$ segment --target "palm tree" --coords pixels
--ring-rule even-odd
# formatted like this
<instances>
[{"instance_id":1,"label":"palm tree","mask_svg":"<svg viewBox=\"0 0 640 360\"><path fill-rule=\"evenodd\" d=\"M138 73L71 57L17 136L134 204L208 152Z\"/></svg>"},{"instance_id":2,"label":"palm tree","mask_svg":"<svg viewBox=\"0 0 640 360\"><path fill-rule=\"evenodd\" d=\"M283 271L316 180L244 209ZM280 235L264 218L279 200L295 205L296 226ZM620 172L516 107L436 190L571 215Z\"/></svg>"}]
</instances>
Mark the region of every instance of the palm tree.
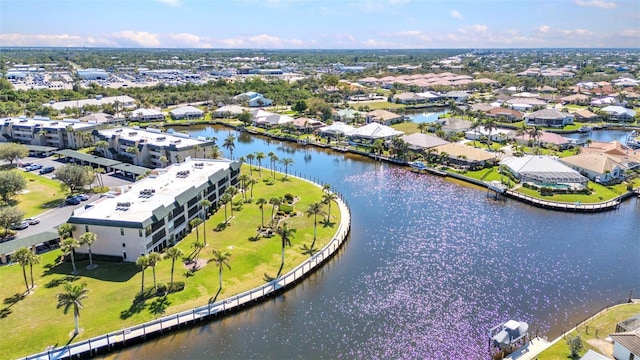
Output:
<instances>
[{"instance_id":1,"label":"palm tree","mask_svg":"<svg viewBox=\"0 0 640 360\"><path fill-rule=\"evenodd\" d=\"M264 205L268 203L268 201L267 200L263 198L260 198L256 200L256 205L258 205L261 211L261 229L264 228Z\"/></svg>"},{"instance_id":2,"label":"palm tree","mask_svg":"<svg viewBox=\"0 0 640 360\"><path fill-rule=\"evenodd\" d=\"M235 147L235 141L236 139L234 135L230 134L225 139L223 145L221 146L225 148L229 151L230 155L230 159L233 159L233 151Z\"/></svg>"},{"instance_id":3,"label":"palm tree","mask_svg":"<svg viewBox=\"0 0 640 360\"><path fill-rule=\"evenodd\" d=\"M230 206L231 212L230 214L233 219L233 197L238 193L238 189L234 186L229 186L224 192L230 195Z\"/></svg>"},{"instance_id":4,"label":"palm tree","mask_svg":"<svg viewBox=\"0 0 640 360\"><path fill-rule=\"evenodd\" d=\"M474 132L475 137L474 138L474 147L477 147L476 141L478 137L478 131L481 126L482 126L482 122L476 119L474 119L471 123L469 127L469 130L473 130Z\"/></svg>"},{"instance_id":5,"label":"palm tree","mask_svg":"<svg viewBox=\"0 0 640 360\"><path fill-rule=\"evenodd\" d=\"M213 159L217 159L221 157L222 155L222 153L217 145L214 145L211 149L209 153L209 156Z\"/></svg>"},{"instance_id":6,"label":"palm tree","mask_svg":"<svg viewBox=\"0 0 640 360\"><path fill-rule=\"evenodd\" d=\"M250 199L253 199L253 191L254 185L258 183L258 180L257 180L253 178L249 179L248 183L250 186Z\"/></svg>"},{"instance_id":7,"label":"palm tree","mask_svg":"<svg viewBox=\"0 0 640 360\"><path fill-rule=\"evenodd\" d=\"M322 191L325 192L325 193L330 191L331 187L331 185L327 183L324 183L322 186Z\"/></svg>"},{"instance_id":8,"label":"palm tree","mask_svg":"<svg viewBox=\"0 0 640 360\"><path fill-rule=\"evenodd\" d=\"M199 157L198 156L198 154L201 148L199 145L194 145L193 149L194 149L195 158Z\"/></svg>"},{"instance_id":9,"label":"palm tree","mask_svg":"<svg viewBox=\"0 0 640 360\"><path fill-rule=\"evenodd\" d=\"M146 269L149 265L149 259L146 255L142 255L136 259L136 265L140 267L142 271L141 288L140 296L143 297L144 295L144 283L145 271Z\"/></svg>"},{"instance_id":10,"label":"palm tree","mask_svg":"<svg viewBox=\"0 0 640 360\"><path fill-rule=\"evenodd\" d=\"M522 121L521 125L519 126L518 127L516 131L516 136L521 136L522 138L522 142L524 145L524 135L528 133L528 128L525 121Z\"/></svg>"},{"instance_id":11,"label":"palm tree","mask_svg":"<svg viewBox=\"0 0 640 360\"><path fill-rule=\"evenodd\" d=\"M79 310L83 308L81 301L87 297L88 290L85 284L78 284L76 285L68 283L64 285L65 292L56 295L58 301L57 308L63 308L63 313L67 314L69 309L73 306L74 319L75 327L74 332L74 336L79 334L78 320L79 316Z\"/></svg>"},{"instance_id":12,"label":"palm tree","mask_svg":"<svg viewBox=\"0 0 640 360\"><path fill-rule=\"evenodd\" d=\"M537 140L542 136L542 132L539 126L533 126L528 132L529 136L533 139L533 146L535 149Z\"/></svg>"},{"instance_id":13,"label":"palm tree","mask_svg":"<svg viewBox=\"0 0 640 360\"><path fill-rule=\"evenodd\" d=\"M241 184L243 199L246 200L246 191L247 183L250 179L250 176L247 174L241 174L238 178L238 179L241 183Z\"/></svg>"},{"instance_id":14,"label":"palm tree","mask_svg":"<svg viewBox=\"0 0 640 360\"><path fill-rule=\"evenodd\" d=\"M261 162L264 158L265 160L265 156L264 152L256 152L255 155L255 157L258 162L258 167L259 177L261 177Z\"/></svg>"},{"instance_id":15,"label":"palm tree","mask_svg":"<svg viewBox=\"0 0 640 360\"><path fill-rule=\"evenodd\" d=\"M94 266L92 260L92 256L91 245L96 241L97 237L95 233L90 232L86 232L80 236L79 243L80 247L86 245L88 248L89 257L90 261L90 265L86 267L88 268L86 269L93 269L97 266Z\"/></svg>"},{"instance_id":16,"label":"palm tree","mask_svg":"<svg viewBox=\"0 0 640 360\"><path fill-rule=\"evenodd\" d=\"M207 245L206 238L206 222L209 209L211 205L211 202L207 199L203 199L199 202L200 206L204 209L203 231L203 242L205 246Z\"/></svg>"},{"instance_id":17,"label":"palm tree","mask_svg":"<svg viewBox=\"0 0 640 360\"><path fill-rule=\"evenodd\" d=\"M195 254L194 261L197 264L199 254L202 248L204 248L204 244L203 244L197 240L191 245L194 249Z\"/></svg>"},{"instance_id":18,"label":"palm tree","mask_svg":"<svg viewBox=\"0 0 640 360\"><path fill-rule=\"evenodd\" d=\"M488 146L490 150L491 148L491 135L492 131L497 129L497 127L494 119L490 118L489 119L485 119L482 126L485 131L487 131L488 135Z\"/></svg>"},{"instance_id":19,"label":"palm tree","mask_svg":"<svg viewBox=\"0 0 640 360\"><path fill-rule=\"evenodd\" d=\"M272 176L275 178L275 165L278 160L279 160L278 156L273 153L274 152L269 152L270 161L271 165Z\"/></svg>"},{"instance_id":20,"label":"palm tree","mask_svg":"<svg viewBox=\"0 0 640 360\"><path fill-rule=\"evenodd\" d=\"M337 199L337 195L335 193L331 192L325 192L327 193L323 194L323 203L327 204L328 206L327 221L330 221L331 215L331 203L335 200Z\"/></svg>"},{"instance_id":21,"label":"palm tree","mask_svg":"<svg viewBox=\"0 0 640 360\"><path fill-rule=\"evenodd\" d=\"M171 290L173 285L174 277L174 270L175 260L183 256L183 253L179 248L175 247L171 247L164 252L164 258L166 259L170 259L172 260L171 271L171 276L170 280L169 293Z\"/></svg>"},{"instance_id":22,"label":"palm tree","mask_svg":"<svg viewBox=\"0 0 640 360\"><path fill-rule=\"evenodd\" d=\"M228 220L227 213L227 204L232 201L231 195L225 192L222 196L221 195L220 201L224 206L224 212L225 214L224 219L225 224L226 224Z\"/></svg>"},{"instance_id":23,"label":"palm tree","mask_svg":"<svg viewBox=\"0 0 640 360\"><path fill-rule=\"evenodd\" d=\"M250 175L252 174L252 162L255 158L255 155L253 154L248 154L247 153L246 158L248 161L249 165Z\"/></svg>"},{"instance_id":24,"label":"palm tree","mask_svg":"<svg viewBox=\"0 0 640 360\"><path fill-rule=\"evenodd\" d=\"M291 239L295 237L295 233L298 229L288 227L286 222L284 222L282 227L279 228L278 231L281 237L282 250L281 254L282 260L280 269L277 276L278 277L280 276L282 269L284 265L285 249L286 246L291 246Z\"/></svg>"},{"instance_id":25,"label":"palm tree","mask_svg":"<svg viewBox=\"0 0 640 360\"><path fill-rule=\"evenodd\" d=\"M418 128L420 132L420 133L424 133L428 127L428 124L423 122L419 124L418 123Z\"/></svg>"},{"instance_id":26,"label":"palm tree","mask_svg":"<svg viewBox=\"0 0 640 360\"><path fill-rule=\"evenodd\" d=\"M272 197L269 201L269 205L270 203L272 205L271 222L271 226L273 226L274 218L274 212L275 208L282 204L282 200L280 198L276 197Z\"/></svg>"},{"instance_id":27,"label":"palm tree","mask_svg":"<svg viewBox=\"0 0 640 360\"><path fill-rule=\"evenodd\" d=\"M213 249L212 251L213 255L213 259L209 260L215 262L219 269L219 288L221 291L222 287L222 272L225 265L230 271L232 269L231 268L228 262L230 258L231 254L228 252L223 252Z\"/></svg>"},{"instance_id":28,"label":"palm tree","mask_svg":"<svg viewBox=\"0 0 640 360\"><path fill-rule=\"evenodd\" d=\"M288 174L288 166L293 164L294 162L295 161L291 158L285 158L281 160L281 162L285 167L285 179L287 178Z\"/></svg>"},{"instance_id":29,"label":"palm tree","mask_svg":"<svg viewBox=\"0 0 640 360\"><path fill-rule=\"evenodd\" d=\"M75 229L74 225L68 223L64 223L58 227L58 233L61 240L71 237L72 237L72 233Z\"/></svg>"},{"instance_id":30,"label":"palm tree","mask_svg":"<svg viewBox=\"0 0 640 360\"><path fill-rule=\"evenodd\" d=\"M108 149L109 144L107 141L101 140L99 141L98 141L94 144L96 148L101 148L103 155L107 156L106 155L106 153Z\"/></svg>"},{"instance_id":31,"label":"palm tree","mask_svg":"<svg viewBox=\"0 0 640 360\"><path fill-rule=\"evenodd\" d=\"M26 288L28 293L30 291L30 287L27 278L26 271L26 267L29 263L32 252L28 249L26 247L22 247L15 251L13 255L13 260L21 265Z\"/></svg>"},{"instance_id":32,"label":"palm tree","mask_svg":"<svg viewBox=\"0 0 640 360\"><path fill-rule=\"evenodd\" d=\"M306 213L308 217L313 216L314 218L314 235L312 243L310 248L313 249L316 241L317 235L317 216L319 215L323 215L325 214L323 210L322 209L322 203L320 202L314 202L316 203L312 203L306 211Z\"/></svg>"},{"instance_id":33,"label":"palm tree","mask_svg":"<svg viewBox=\"0 0 640 360\"><path fill-rule=\"evenodd\" d=\"M33 265L39 264L41 259L39 258L41 257L32 252L30 252L29 261L28 263L30 267L30 271L31 285L32 289L35 285L33 275Z\"/></svg>"},{"instance_id":34,"label":"palm tree","mask_svg":"<svg viewBox=\"0 0 640 360\"><path fill-rule=\"evenodd\" d=\"M167 167L166 166L168 162L168 160L166 156L160 156L158 160L159 160L163 167Z\"/></svg>"},{"instance_id":35,"label":"palm tree","mask_svg":"<svg viewBox=\"0 0 640 360\"><path fill-rule=\"evenodd\" d=\"M155 287L156 289L156 277L155 268L158 262L162 260L162 256L156 252L152 252L147 255L148 261L148 266L152 268L154 289Z\"/></svg>"},{"instance_id":36,"label":"palm tree","mask_svg":"<svg viewBox=\"0 0 640 360\"><path fill-rule=\"evenodd\" d=\"M202 220L199 218L195 218L191 220L190 219L189 224L191 228L196 230L196 238L198 242L199 240L199 231L198 227L201 222L202 224Z\"/></svg>"},{"instance_id":37,"label":"palm tree","mask_svg":"<svg viewBox=\"0 0 640 360\"><path fill-rule=\"evenodd\" d=\"M77 272L75 264L74 253L74 249L78 247L79 245L78 241L75 238L69 237L65 239L64 239L62 243L61 244L61 248L63 252L63 257L70 253L70 259L71 257L73 271L72 274L77 274Z\"/></svg>"}]
</instances>

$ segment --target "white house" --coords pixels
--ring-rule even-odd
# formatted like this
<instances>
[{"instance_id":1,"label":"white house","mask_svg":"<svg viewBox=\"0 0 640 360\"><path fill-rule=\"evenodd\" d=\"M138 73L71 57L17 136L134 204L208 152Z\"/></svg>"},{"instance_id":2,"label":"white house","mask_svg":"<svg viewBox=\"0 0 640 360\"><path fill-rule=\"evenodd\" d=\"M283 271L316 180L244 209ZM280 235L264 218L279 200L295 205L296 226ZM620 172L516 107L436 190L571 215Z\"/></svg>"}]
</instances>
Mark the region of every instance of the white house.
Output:
<instances>
[{"instance_id":1,"label":"white house","mask_svg":"<svg viewBox=\"0 0 640 360\"><path fill-rule=\"evenodd\" d=\"M154 251L159 252L177 242L190 231L189 223L192 219L206 216L205 211L199 204L201 200L206 199L210 201L214 209L217 205L220 197L229 186L237 184L241 163L223 159L191 159L160 170L155 170L147 177L130 185L124 186L113 196L107 196L74 211L67 223L74 224L73 237L78 239L83 233L90 232L96 234L99 240L92 244L92 252L96 255L127 262L135 262L138 257ZM86 252L88 247L80 247L78 252Z\"/></svg>"},{"instance_id":2,"label":"white house","mask_svg":"<svg viewBox=\"0 0 640 360\"><path fill-rule=\"evenodd\" d=\"M249 107L256 107L271 106L273 101L264 97L263 94L251 91L234 96L233 99L240 102L245 105Z\"/></svg>"},{"instance_id":3,"label":"white house","mask_svg":"<svg viewBox=\"0 0 640 360\"><path fill-rule=\"evenodd\" d=\"M160 111L152 109L141 108L135 110L131 112L131 120L136 121L141 121L145 122L150 121L165 121L165 115Z\"/></svg>"},{"instance_id":4,"label":"white house","mask_svg":"<svg viewBox=\"0 0 640 360\"><path fill-rule=\"evenodd\" d=\"M541 186L547 186L561 184L575 188L580 189L587 185L588 179L575 170L558 161L547 156L531 155L520 157L509 157L499 162L504 166L517 178L523 183L532 183Z\"/></svg>"},{"instance_id":5,"label":"white house","mask_svg":"<svg viewBox=\"0 0 640 360\"><path fill-rule=\"evenodd\" d=\"M487 131L484 127L479 127L474 130L469 130L465 132L465 138L469 139L474 141L479 140L484 136L488 137L492 142L504 142L513 139L515 136L515 131L513 130L498 128L491 129L491 131Z\"/></svg>"},{"instance_id":6,"label":"white house","mask_svg":"<svg viewBox=\"0 0 640 360\"><path fill-rule=\"evenodd\" d=\"M171 117L176 120L185 119L199 119L203 117L204 113L205 112L193 106L185 106L179 107L174 109L169 112Z\"/></svg>"},{"instance_id":7,"label":"white house","mask_svg":"<svg viewBox=\"0 0 640 360\"><path fill-rule=\"evenodd\" d=\"M622 360L631 360L640 359L640 329L635 329L637 330L613 334L609 335L614 341L613 355L615 359Z\"/></svg>"},{"instance_id":8,"label":"white house","mask_svg":"<svg viewBox=\"0 0 640 360\"><path fill-rule=\"evenodd\" d=\"M220 107L213 112L213 116L217 118L223 118L236 117L236 118L244 111L248 111L248 109L244 107L237 105L225 105L221 107Z\"/></svg>"},{"instance_id":9,"label":"white house","mask_svg":"<svg viewBox=\"0 0 640 360\"><path fill-rule=\"evenodd\" d=\"M535 126L556 127L562 127L566 125L573 124L574 116L571 114L563 112L553 109L543 109L524 116L525 121L527 125Z\"/></svg>"}]
</instances>

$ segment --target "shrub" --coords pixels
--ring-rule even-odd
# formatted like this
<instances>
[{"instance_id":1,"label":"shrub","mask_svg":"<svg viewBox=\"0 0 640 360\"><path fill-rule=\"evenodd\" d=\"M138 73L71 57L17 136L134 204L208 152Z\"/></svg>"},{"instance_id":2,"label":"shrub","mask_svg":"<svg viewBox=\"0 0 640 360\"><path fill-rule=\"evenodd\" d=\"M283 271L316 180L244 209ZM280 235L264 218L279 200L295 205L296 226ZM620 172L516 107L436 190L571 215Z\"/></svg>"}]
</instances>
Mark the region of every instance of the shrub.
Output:
<instances>
[{"instance_id":1,"label":"shrub","mask_svg":"<svg viewBox=\"0 0 640 360\"><path fill-rule=\"evenodd\" d=\"M289 203L293 202L294 198L294 195L293 195L289 193L288 193L284 195L284 199Z\"/></svg>"},{"instance_id":2,"label":"shrub","mask_svg":"<svg viewBox=\"0 0 640 360\"><path fill-rule=\"evenodd\" d=\"M156 285L156 289L157 293L162 293L162 294L167 292L168 286L167 284L162 282L158 282Z\"/></svg>"},{"instance_id":3,"label":"shrub","mask_svg":"<svg viewBox=\"0 0 640 360\"><path fill-rule=\"evenodd\" d=\"M173 293L178 292L184 290L185 286L185 282L181 281L174 281L173 285L171 289L170 293Z\"/></svg>"},{"instance_id":4,"label":"shrub","mask_svg":"<svg viewBox=\"0 0 640 360\"><path fill-rule=\"evenodd\" d=\"M289 214L293 211L293 207L289 205L283 204L279 206L279 213L281 212L285 214Z\"/></svg>"}]
</instances>

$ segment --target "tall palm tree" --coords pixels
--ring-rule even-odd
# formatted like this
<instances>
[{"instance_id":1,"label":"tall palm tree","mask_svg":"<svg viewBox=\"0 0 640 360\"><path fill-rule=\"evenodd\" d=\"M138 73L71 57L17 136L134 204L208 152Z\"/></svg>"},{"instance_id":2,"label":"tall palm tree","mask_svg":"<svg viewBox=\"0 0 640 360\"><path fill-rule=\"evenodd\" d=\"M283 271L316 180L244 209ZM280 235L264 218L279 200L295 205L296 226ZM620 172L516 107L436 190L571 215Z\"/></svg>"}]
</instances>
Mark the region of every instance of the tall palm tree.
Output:
<instances>
[{"instance_id":1,"label":"tall palm tree","mask_svg":"<svg viewBox=\"0 0 640 360\"><path fill-rule=\"evenodd\" d=\"M533 147L536 148L536 144L538 139L542 136L542 132L540 128L541 127L535 126L531 127L528 132L529 136L533 139Z\"/></svg>"},{"instance_id":2,"label":"tall palm tree","mask_svg":"<svg viewBox=\"0 0 640 360\"><path fill-rule=\"evenodd\" d=\"M484 130L488 131L488 146L490 150L491 148L491 135L492 131L497 129L497 127L494 119L492 118L487 118L489 119L485 119L482 126Z\"/></svg>"},{"instance_id":3,"label":"tall palm tree","mask_svg":"<svg viewBox=\"0 0 640 360\"><path fill-rule=\"evenodd\" d=\"M191 228L196 230L196 238L198 242L199 240L199 230L198 226L202 223L202 220L199 218L195 218L191 220L190 219L189 224Z\"/></svg>"},{"instance_id":4,"label":"tall palm tree","mask_svg":"<svg viewBox=\"0 0 640 360\"><path fill-rule=\"evenodd\" d=\"M282 200L280 198L276 197L272 197L269 201L269 205L270 203L272 205L271 220L271 226L273 226L274 220L274 212L275 208L282 204Z\"/></svg>"},{"instance_id":5,"label":"tall palm tree","mask_svg":"<svg viewBox=\"0 0 640 360\"><path fill-rule=\"evenodd\" d=\"M224 215L225 213L224 219L224 223L226 224L228 220L227 213L227 204L232 201L231 195L225 192L222 196L221 195L220 201L224 206Z\"/></svg>"},{"instance_id":6,"label":"tall palm tree","mask_svg":"<svg viewBox=\"0 0 640 360\"><path fill-rule=\"evenodd\" d=\"M222 153L217 145L214 145L211 149L209 153L209 156L213 159L217 159L221 157L222 155Z\"/></svg>"},{"instance_id":7,"label":"tall palm tree","mask_svg":"<svg viewBox=\"0 0 640 360\"><path fill-rule=\"evenodd\" d=\"M61 244L61 249L63 252L63 256L65 256L69 253L72 263L72 267L73 269L72 274L77 274L76 265L75 267L74 250L75 248L79 247L79 243L78 242L75 238L69 237L65 239L64 239Z\"/></svg>"},{"instance_id":8,"label":"tall palm tree","mask_svg":"<svg viewBox=\"0 0 640 360\"><path fill-rule=\"evenodd\" d=\"M528 129L527 125L525 121L522 121L521 125L517 127L516 134L518 136L522 136L522 141L524 145L524 135L528 133Z\"/></svg>"},{"instance_id":9,"label":"tall palm tree","mask_svg":"<svg viewBox=\"0 0 640 360\"><path fill-rule=\"evenodd\" d=\"M283 158L281 161L281 162L285 167L285 179L287 178L288 174L288 167L294 163L294 160L291 158Z\"/></svg>"},{"instance_id":10,"label":"tall palm tree","mask_svg":"<svg viewBox=\"0 0 640 360\"><path fill-rule=\"evenodd\" d=\"M174 279L174 270L175 260L180 258L183 256L183 252L178 248L176 247L172 247L167 249L164 253L164 258L166 259L170 259L172 260L171 269L171 276L170 280L169 293L171 290L173 285Z\"/></svg>"},{"instance_id":11,"label":"tall palm tree","mask_svg":"<svg viewBox=\"0 0 640 360\"><path fill-rule=\"evenodd\" d=\"M16 262L21 265L26 288L28 293L30 291L30 287L27 278L26 271L26 267L29 263L32 252L26 247L22 247L15 251L12 258Z\"/></svg>"},{"instance_id":12,"label":"tall palm tree","mask_svg":"<svg viewBox=\"0 0 640 360\"><path fill-rule=\"evenodd\" d=\"M478 137L478 132L479 130L482 126L482 122L476 119L474 119L471 123L469 127L469 130L473 130L474 132L474 147L477 147L476 141Z\"/></svg>"},{"instance_id":13,"label":"tall palm tree","mask_svg":"<svg viewBox=\"0 0 640 360\"><path fill-rule=\"evenodd\" d=\"M231 268L228 261L229 261L231 254L228 252L224 252L224 253L218 250L213 249L212 251L213 255L213 258L209 260L215 262L219 269L219 288L221 291L222 287L222 272L225 265L230 271L232 269Z\"/></svg>"},{"instance_id":14,"label":"tall palm tree","mask_svg":"<svg viewBox=\"0 0 640 360\"><path fill-rule=\"evenodd\" d=\"M261 211L261 229L264 228L264 204L265 206L268 202L267 200L263 198L260 198L256 200L256 205L258 205Z\"/></svg>"},{"instance_id":15,"label":"tall palm tree","mask_svg":"<svg viewBox=\"0 0 640 360\"><path fill-rule=\"evenodd\" d=\"M88 268L86 269L94 269L96 266L93 265L92 258L92 252L91 248L92 244L96 241L97 237L98 236L94 233L90 232L86 232L80 236L79 243L80 247L85 245L88 247L88 251L90 260L90 265L86 267Z\"/></svg>"},{"instance_id":16,"label":"tall palm tree","mask_svg":"<svg viewBox=\"0 0 640 360\"><path fill-rule=\"evenodd\" d=\"M73 306L74 322L75 323L74 336L79 334L78 320L80 313L79 313L83 306L81 301L87 297L88 290L85 284L75 284L66 283L64 287L65 291L56 295L58 301L57 308L63 308L63 313L67 314L69 309Z\"/></svg>"},{"instance_id":17,"label":"tall palm tree","mask_svg":"<svg viewBox=\"0 0 640 360\"><path fill-rule=\"evenodd\" d=\"M238 192L238 190L234 185L230 186L224 192L230 195L230 206L231 212L230 214L233 219L233 198Z\"/></svg>"},{"instance_id":18,"label":"tall palm tree","mask_svg":"<svg viewBox=\"0 0 640 360\"><path fill-rule=\"evenodd\" d=\"M250 179L250 176L247 174L241 174L238 178L241 184L243 199L246 200L246 190L247 184Z\"/></svg>"},{"instance_id":19,"label":"tall palm tree","mask_svg":"<svg viewBox=\"0 0 640 360\"><path fill-rule=\"evenodd\" d=\"M40 256L32 252L30 252L29 261L28 263L30 267L30 271L31 285L32 289L35 285L33 275L33 265L39 264L41 260Z\"/></svg>"},{"instance_id":20,"label":"tall palm tree","mask_svg":"<svg viewBox=\"0 0 640 360\"><path fill-rule=\"evenodd\" d=\"M205 246L207 245L206 238L206 222L209 209L211 205L211 202L207 199L202 199L199 203L202 208L204 209L203 230L203 242Z\"/></svg>"},{"instance_id":21,"label":"tall palm tree","mask_svg":"<svg viewBox=\"0 0 640 360\"><path fill-rule=\"evenodd\" d=\"M146 269L149 265L149 259L146 255L142 255L136 259L136 265L140 267L142 271L141 285L141 289L140 296L143 297L144 295L144 283L145 271Z\"/></svg>"},{"instance_id":22,"label":"tall palm tree","mask_svg":"<svg viewBox=\"0 0 640 360\"><path fill-rule=\"evenodd\" d=\"M269 153L272 175L275 179L275 163L279 161L279 157L272 152Z\"/></svg>"},{"instance_id":23,"label":"tall palm tree","mask_svg":"<svg viewBox=\"0 0 640 360\"><path fill-rule=\"evenodd\" d=\"M196 263L197 264L198 257L200 252L204 246L204 244L203 244L197 240L191 245L194 249L195 255L194 260Z\"/></svg>"},{"instance_id":24,"label":"tall palm tree","mask_svg":"<svg viewBox=\"0 0 640 360\"><path fill-rule=\"evenodd\" d=\"M298 230L294 228L289 228L285 221L282 226L278 230L281 237L282 242L281 243L282 247L281 256L281 265L277 277L279 277L282 271L284 265L285 255L285 246L291 246L291 239L295 237L295 232Z\"/></svg>"},{"instance_id":25,"label":"tall palm tree","mask_svg":"<svg viewBox=\"0 0 640 360\"><path fill-rule=\"evenodd\" d=\"M75 229L74 225L68 223L64 223L58 227L58 233L61 240L63 240L67 238L72 237L72 233Z\"/></svg>"},{"instance_id":26,"label":"tall palm tree","mask_svg":"<svg viewBox=\"0 0 640 360\"><path fill-rule=\"evenodd\" d=\"M249 164L249 165L250 177L252 173L252 163L255 158L255 155L250 153L246 155L246 158Z\"/></svg>"},{"instance_id":27,"label":"tall palm tree","mask_svg":"<svg viewBox=\"0 0 640 360\"><path fill-rule=\"evenodd\" d=\"M156 252L152 252L147 255L148 261L148 266L152 268L153 280L154 288L156 288L156 277L155 268L158 262L162 260L162 256L158 253Z\"/></svg>"},{"instance_id":28,"label":"tall palm tree","mask_svg":"<svg viewBox=\"0 0 640 360\"><path fill-rule=\"evenodd\" d=\"M230 134L225 138L223 145L222 146L222 147L227 149L228 150L230 155L230 159L233 159L233 151L235 148L235 141L236 139L234 135Z\"/></svg>"},{"instance_id":29,"label":"tall palm tree","mask_svg":"<svg viewBox=\"0 0 640 360\"><path fill-rule=\"evenodd\" d=\"M323 215L325 214L323 210L322 209L322 203L320 202L314 202L316 203L312 203L306 211L306 213L308 217L313 216L314 218L314 233L313 240L311 245L311 249L313 249L316 241L317 235L317 216L319 215Z\"/></svg>"},{"instance_id":30,"label":"tall palm tree","mask_svg":"<svg viewBox=\"0 0 640 360\"><path fill-rule=\"evenodd\" d=\"M261 177L261 162L264 158L265 160L265 156L264 152L256 152L255 155L255 157L258 162L258 167L259 177Z\"/></svg>"},{"instance_id":31,"label":"tall palm tree","mask_svg":"<svg viewBox=\"0 0 640 360\"><path fill-rule=\"evenodd\" d=\"M258 180L252 178L248 180L248 183L250 187L250 199L253 199L253 192L254 184L255 186L258 182Z\"/></svg>"},{"instance_id":32,"label":"tall palm tree","mask_svg":"<svg viewBox=\"0 0 640 360\"><path fill-rule=\"evenodd\" d=\"M331 203L335 200L337 199L337 195L335 193L331 192L327 192L322 196L323 201L322 202L328 205L327 220L328 221L330 221L331 215Z\"/></svg>"},{"instance_id":33,"label":"tall palm tree","mask_svg":"<svg viewBox=\"0 0 640 360\"><path fill-rule=\"evenodd\" d=\"M420 133L424 133L428 127L428 124L423 122L419 124L418 123L418 128L420 132Z\"/></svg>"}]
</instances>

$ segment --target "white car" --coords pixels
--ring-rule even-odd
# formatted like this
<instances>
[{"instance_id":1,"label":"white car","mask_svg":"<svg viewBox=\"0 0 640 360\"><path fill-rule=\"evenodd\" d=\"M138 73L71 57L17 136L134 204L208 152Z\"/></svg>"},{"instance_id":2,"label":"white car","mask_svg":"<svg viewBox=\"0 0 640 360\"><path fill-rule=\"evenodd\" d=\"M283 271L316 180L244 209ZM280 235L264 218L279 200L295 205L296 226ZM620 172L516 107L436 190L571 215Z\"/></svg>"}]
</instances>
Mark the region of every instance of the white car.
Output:
<instances>
[{"instance_id":1,"label":"white car","mask_svg":"<svg viewBox=\"0 0 640 360\"><path fill-rule=\"evenodd\" d=\"M27 218L23 220L28 223L30 225L35 225L40 223L40 219L34 217L32 218Z\"/></svg>"}]
</instances>

